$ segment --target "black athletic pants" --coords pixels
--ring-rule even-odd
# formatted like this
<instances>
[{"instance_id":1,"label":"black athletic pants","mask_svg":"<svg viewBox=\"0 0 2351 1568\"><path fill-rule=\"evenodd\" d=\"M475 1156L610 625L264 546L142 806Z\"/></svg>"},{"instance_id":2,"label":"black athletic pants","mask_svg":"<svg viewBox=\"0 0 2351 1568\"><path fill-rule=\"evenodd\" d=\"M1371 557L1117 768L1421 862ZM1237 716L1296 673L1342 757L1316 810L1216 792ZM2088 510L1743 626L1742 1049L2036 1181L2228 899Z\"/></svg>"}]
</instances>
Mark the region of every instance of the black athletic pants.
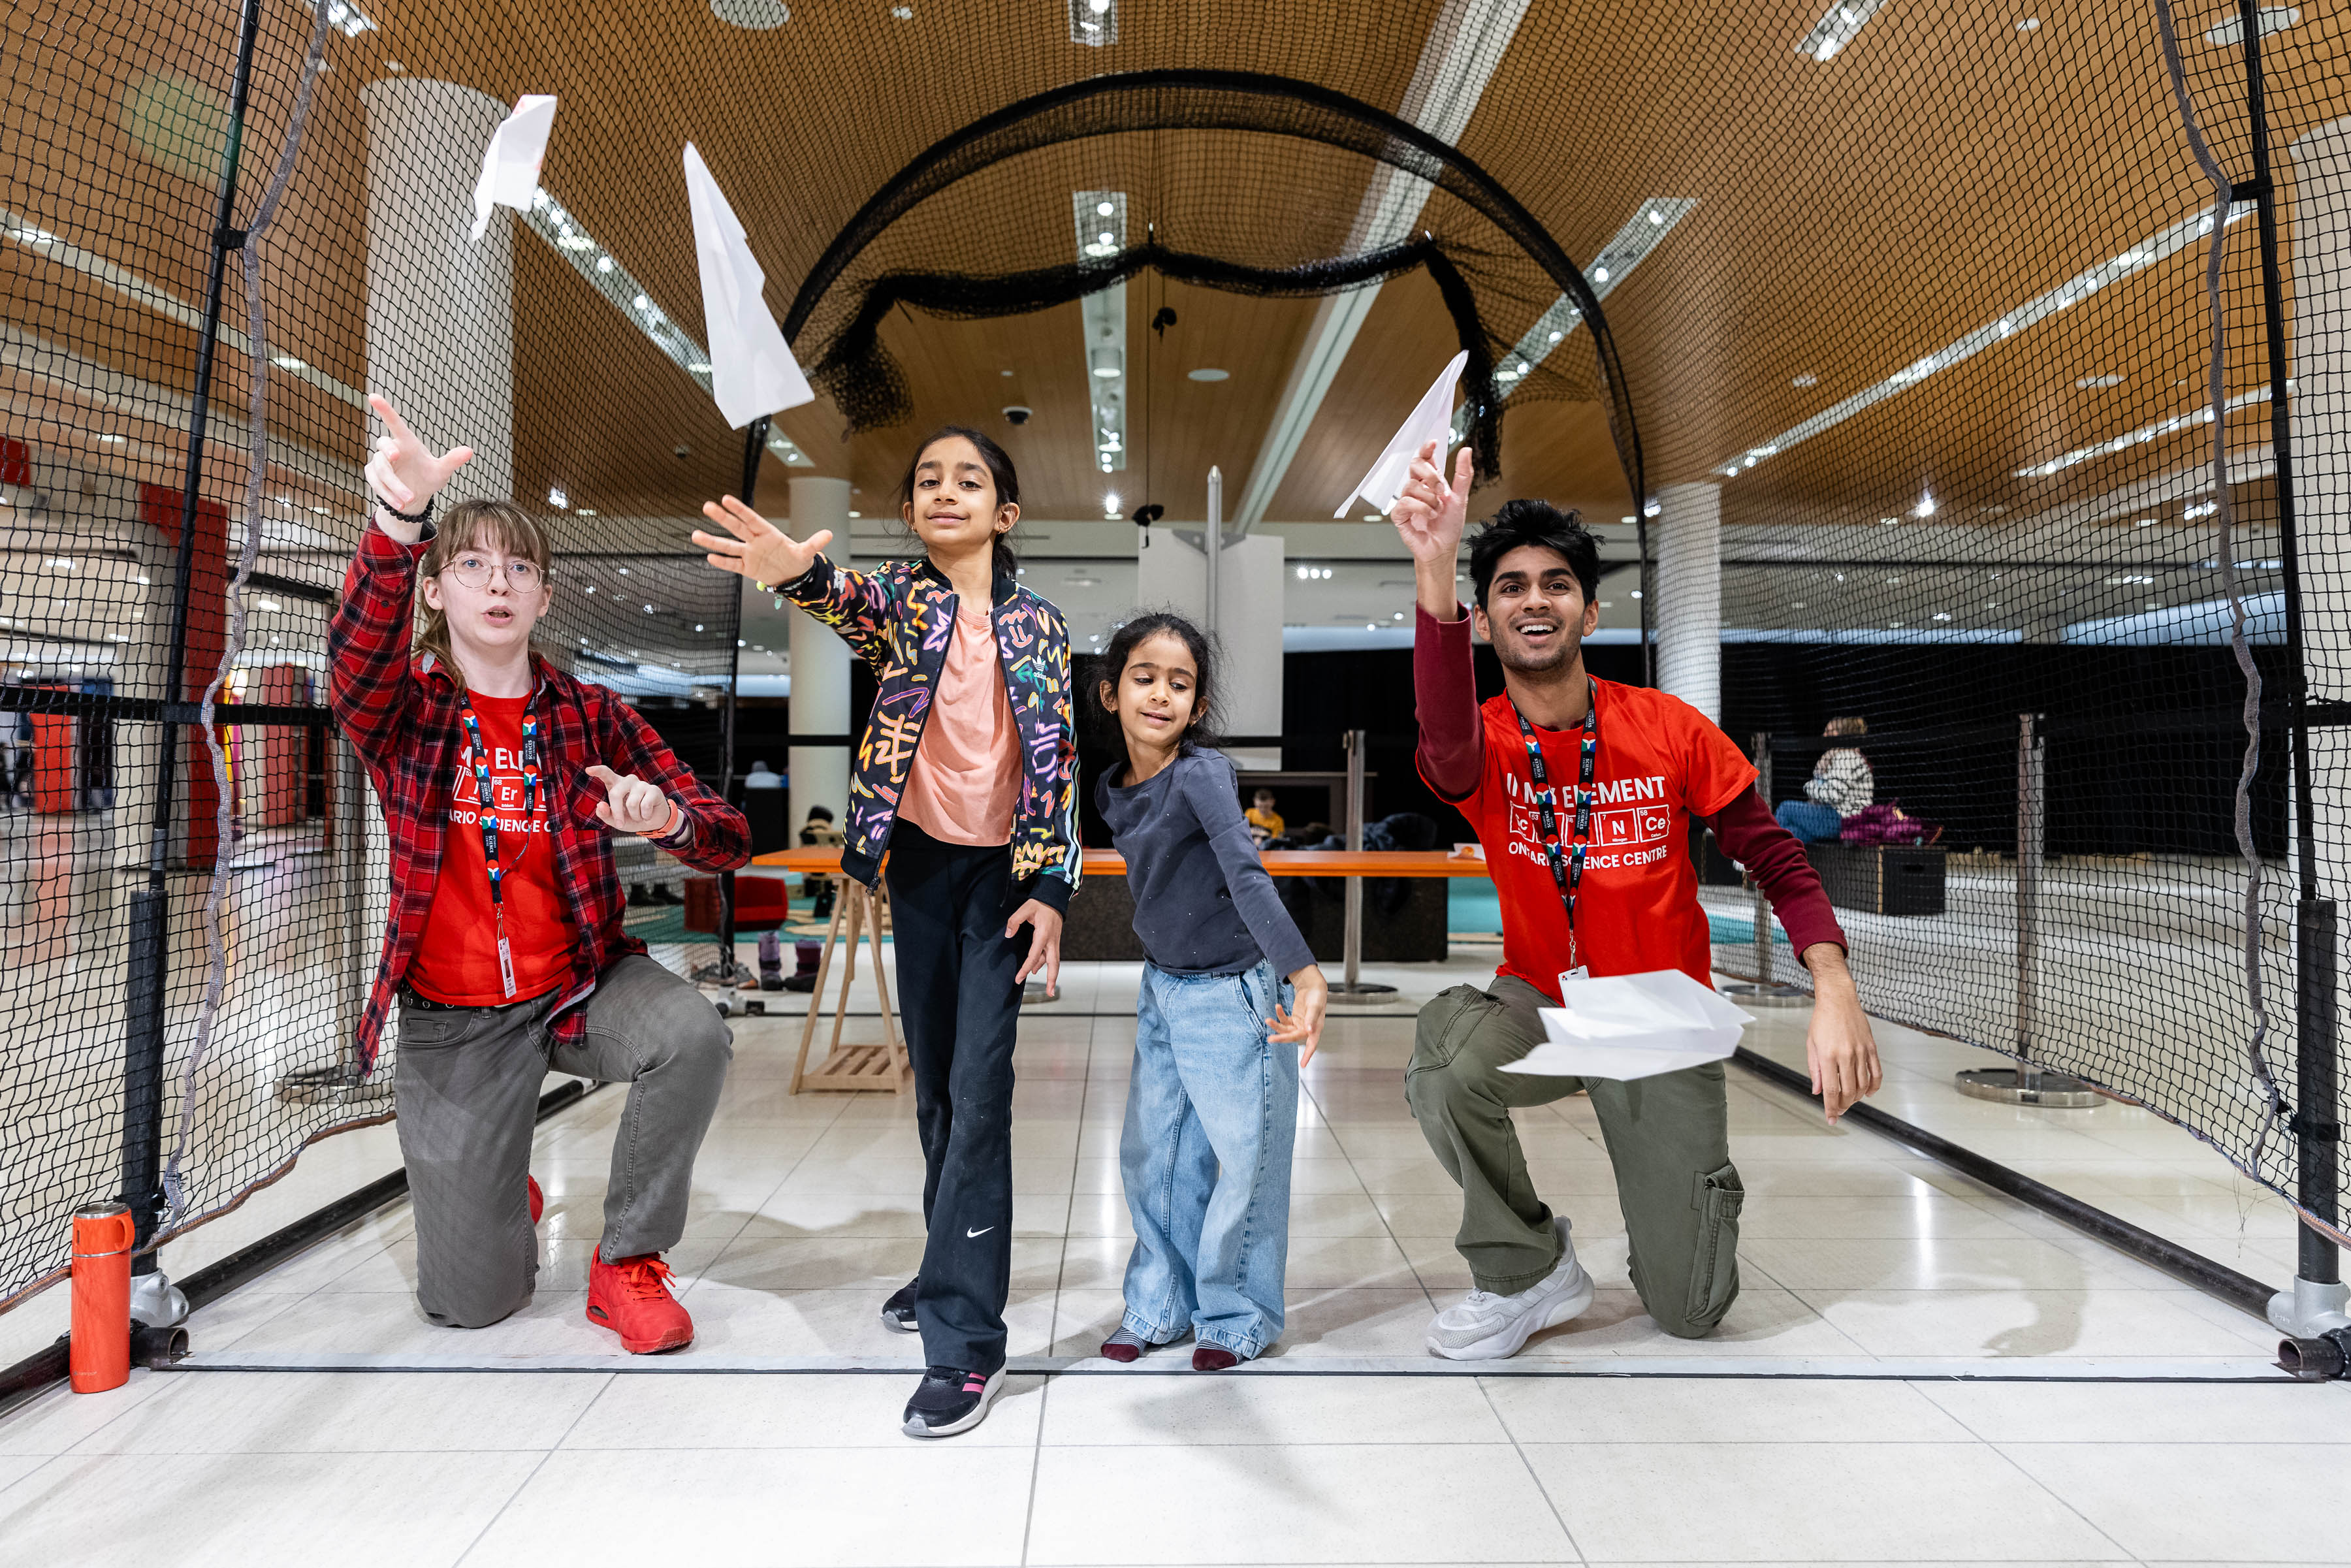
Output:
<instances>
[{"instance_id":1,"label":"black athletic pants","mask_svg":"<svg viewBox=\"0 0 2351 1568\"><path fill-rule=\"evenodd\" d=\"M1012 1212L1009 1128L1014 1080L1012 1061L1021 994L1016 975L1030 940L1028 927L1008 940L1004 925L1020 901L1008 846L970 847L942 842L903 819L893 828L886 870L900 1004L914 1074L918 1130L926 1165L924 1198L928 1238L920 1269L916 1307L927 1364L992 1374L1005 1363Z\"/></svg>"}]
</instances>

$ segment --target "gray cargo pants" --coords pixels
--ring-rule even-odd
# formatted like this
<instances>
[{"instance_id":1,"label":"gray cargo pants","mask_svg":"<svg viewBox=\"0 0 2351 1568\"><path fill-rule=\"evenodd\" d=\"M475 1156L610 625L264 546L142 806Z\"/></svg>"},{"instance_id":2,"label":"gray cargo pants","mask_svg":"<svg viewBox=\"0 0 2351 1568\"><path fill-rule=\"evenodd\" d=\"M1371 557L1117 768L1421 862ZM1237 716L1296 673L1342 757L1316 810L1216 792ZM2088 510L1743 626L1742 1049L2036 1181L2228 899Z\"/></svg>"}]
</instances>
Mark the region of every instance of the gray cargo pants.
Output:
<instances>
[{"instance_id":1,"label":"gray cargo pants","mask_svg":"<svg viewBox=\"0 0 2351 1568\"><path fill-rule=\"evenodd\" d=\"M558 993L499 1008L416 1007L405 992L399 1030L395 1098L396 1125L416 1218L418 1295L426 1316L444 1325L482 1328L511 1314L530 1301L538 1266L538 1239L527 1207L536 1105L548 1070L631 1085L613 1144L601 1250L607 1260L664 1251L683 1234L696 1152L716 1109L731 1056L731 1032L696 988L649 956L629 954L609 967L586 1005L586 1034L575 1045L554 1042L548 1024Z\"/></svg>"}]
</instances>

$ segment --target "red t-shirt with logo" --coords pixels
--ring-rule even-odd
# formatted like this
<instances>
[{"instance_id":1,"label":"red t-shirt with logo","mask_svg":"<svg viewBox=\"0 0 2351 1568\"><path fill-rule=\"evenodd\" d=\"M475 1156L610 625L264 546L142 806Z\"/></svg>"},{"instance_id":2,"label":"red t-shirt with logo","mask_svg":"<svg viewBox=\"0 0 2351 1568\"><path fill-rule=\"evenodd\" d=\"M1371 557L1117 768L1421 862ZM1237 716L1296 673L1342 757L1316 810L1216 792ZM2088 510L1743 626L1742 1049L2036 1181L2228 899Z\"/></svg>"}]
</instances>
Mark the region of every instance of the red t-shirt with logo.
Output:
<instances>
[{"instance_id":1,"label":"red t-shirt with logo","mask_svg":"<svg viewBox=\"0 0 2351 1568\"><path fill-rule=\"evenodd\" d=\"M444 852L428 918L407 974L408 984L429 999L458 1005L500 1006L541 995L569 979L575 933L557 884L546 789L544 727L539 798L525 819L521 718L529 698L471 695L490 762L504 888L504 911L517 988L510 998L505 990L497 953L497 925L492 906L479 817L479 791L473 747L461 741L455 758Z\"/></svg>"},{"instance_id":2,"label":"red t-shirt with logo","mask_svg":"<svg viewBox=\"0 0 2351 1568\"><path fill-rule=\"evenodd\" d=\"M1690 817L1712 817L1754 786L1758 770L1720 729L1688 704L1662 692L1598 680L1593 812L1575 921L1575 956L1595 977L1677 968L1710 986L1710 936L1687 847ZM1479 835L1502 912L1505 959L1499 972L1515 976L1556 999L1560 974L1570 967L1570 932L1562 900L1544 848L1527 752L1514 710L1505 695L1482 704L1483 776L1475 792L1456 803ZM1571 852L1582 727L1537 731L1551 787L1556 789L1558 842Z\"/></svg>"}]
</instances>

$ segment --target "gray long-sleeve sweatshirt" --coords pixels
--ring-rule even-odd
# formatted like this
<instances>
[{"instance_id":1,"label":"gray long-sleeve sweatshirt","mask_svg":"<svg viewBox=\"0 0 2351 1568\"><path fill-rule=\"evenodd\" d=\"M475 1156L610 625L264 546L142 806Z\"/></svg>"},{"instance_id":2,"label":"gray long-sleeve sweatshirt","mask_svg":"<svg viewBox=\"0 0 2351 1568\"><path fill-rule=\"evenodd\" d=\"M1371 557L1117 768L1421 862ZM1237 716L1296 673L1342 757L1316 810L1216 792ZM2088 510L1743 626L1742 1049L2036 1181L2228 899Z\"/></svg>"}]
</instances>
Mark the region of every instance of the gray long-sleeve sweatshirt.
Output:
<instances>
[{"instance_id":1,"label":"gray long-sleeve sweatshirt","mask_svg":"<svg viewBox=\"0 0 2351 1568\"><path fill-rule=\"evenodd\" d=\"M1237 974L1267 958L1280 977L1315 963L1307 944L1282 904L1255 848L1238 801L1235 769L1228 758L1210 751L1180 756L1151 779L1130 788L1114 787L1112 779L1126 776L1123 767L1106 772L1097 779L1095 800L1124 860L1135 907L1134 926L1154 965L1174 973Z\"/></svg>"}]
</instances>

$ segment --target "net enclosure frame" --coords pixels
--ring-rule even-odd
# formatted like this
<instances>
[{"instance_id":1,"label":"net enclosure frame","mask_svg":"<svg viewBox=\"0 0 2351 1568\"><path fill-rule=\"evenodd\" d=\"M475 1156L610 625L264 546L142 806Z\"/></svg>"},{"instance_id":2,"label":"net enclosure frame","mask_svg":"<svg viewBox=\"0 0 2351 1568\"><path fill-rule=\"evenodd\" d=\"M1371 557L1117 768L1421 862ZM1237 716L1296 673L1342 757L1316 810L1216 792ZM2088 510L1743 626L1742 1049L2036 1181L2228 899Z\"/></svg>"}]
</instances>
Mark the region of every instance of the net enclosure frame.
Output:
<instances>
[{"instance_id":1,"label":"net enclosure frame","mask_svg":"<svg viewBox=\"0 0 2351 1568\"><path fill-rule=\"evenodd\" d=\"M2173 884L2232 910L2190 943L2138 932L2110 942L2097 962L2137 962L2160 984L2221 997L2184 1019L2181 1039L2139 1040L2116 1054L2049 1027L2027 1041L1985 999L1983 978L1896 923L1855 920L1863 942L1918 972L1907 983L1863 968L1864 998L1882 1015L2084 1078L2189 1127L2252 1178L2298 1205L2304 1227L2299 1266L2308 1279L2333 1278L2344 1166L2335 892L2346 880L2340 834L2351 757L2338 606L2349 591L2340 476L2351 471L2351 428L2335 391L2294 383L2294 312L2317 308L2331 284L2302 276L2290 225L2305 220L2273 141L2288 129L2273 89L2303 105L2329 61L2340 74L2339 19L2313 17L2283 35L2253 3L2117 0L2095 9L2128 49L2103 56L2085 44L2065 58L2126 81L2176 119L2131 141L2165 200L2192 189L2203 218L2199 292L2164 298L2182 342L2192 333L2199 380L2169 429L2066 445L2034 435L2051 463L2094 455L2029 481L1936 483L1942 520L1878 516L1917 474L1869 422L1998 353L2007 332L1835 402L1780 391L1687 395L1705 336L1761 319L1765 287L1726 301L1700 286L1738 257L1704 207L1617 295L1596 277L1622 198L1676 186L1620 172L1584 175L1605 162L1604 142L1659 142L1690 131L1642 118L1644 104L1688 105L1652 77L1684 47L1684 68L1768 94L1827 57L1784 46L1809 37L1813 20L1785 6L1758 8L1780 57L1735 68L1658 22L1625 64L1642 78L1591 147L1559 142L1556 171L1495 128L1545 78L1520 63L1608 24L1600 8L1458 0L1407 8L1353 40L1326 35L1286 44L1271 20L1225 37L1186 30L1182 11L1118 0L1117 54L1066 38L1062 6L978 9L1009 40L986 60L1000 69L952 106L877 110L871 142L801 212L745 199L756 245L770 266L770 302L831 406L729 432L662 398L701 399L690 270L666 197L631 206L606 193L556 199L582 160L658 140L664 161L694 127L645 64L580 69L542 193L549 199L512 223L514 295L561 286L579 297L514 336L510 401L543 441L552 396L517 389L564 359L566 323L590 322L607 371L643 413L635 423L676 427L681 472L710 490L759 484L832 428L897 432L936 389L904 369L924 319L979 325L1074 302L1113 286L1155 277L1285 301L1365 292L1426 275L1442 306L1442 333L1470 354L1467 424L1481 482L1516 484L1530 446L1557 439L1560 404L1591 416L1635 541L1641 650L1679 613L1684 569L1650 549L1652 516L1670 538L1682 520L1667 497L1698 481L1716 485L1725 529L1771 563L1751 569L1781 598L1847 566L1915 580L1876 591L1828 641L1822 684L1865 685L1873 647L1840 640L1865 620L1875 634L1913 632L1932 601L1921 583L2011 559L2085 584L2066 628L2128 619L2154 552L2105 528L2085 476L2113 463L2142 487L2172 483L2158 454L2210 436L2195 489L2162 496L2213 509L2160 532L2176 537L2176 570L2219 586L2216 650L2226 648L2231 676L2181 674L2161 694L2202 735L2224 708L2243 739L2233 779L2196 807L2226 820L2235 862L2181 854ZM422 36L486 28L511 47L475 96L504 101L517 80L573 68L525 16L463 17L436 0L375 16L339 0L244 0L234 10L166 5L153 36L188 39L181 67L223 99L226 141L203 206L143 253L99 236L108 203L191 205L146 160L78 167L56 8L15 0L6 162L11 364L47 356L46 374L115 390L149 428L177 432L141 492L98 461L112 425L100 403L63 392L20 393L7 414L38 438L0 452L16 531L0 579L12 605L63 554L113 564L115 594L90 614L141 615L148 631L44 617L38 640L133 649L118 669L145 672L106 682L19 678L0 691L0 714L82 726L74 745L110 736L109 786L136 825L99 827L95 807L10 837L10 886L21 908L70 881L109 889L84 924L20 964L0 1095L17 1094L0 1139L10 1195L0 1216L0 1306L61 1273L73 1204L120 1188L141 1213L142 1249L226 1211L287 1167L310 1139L382 1118L389 1057L373 1083L359 1083L345 1052L352 981L372 968L383 851L364 779L329 733L317 681L255 674L266 638L284 637L313 654L360 523L353 429L359 380L343 359L303 350L306 310L362 343L358 311L291 258L350 245L319 193L337 181L364 182L370 154L356 96L334 73L369 77L368 88L427 101L396 83L369 35L401 30L415 77L462 74L445 55L431 63ZM1197 135L1274 134L1426 186L1436 207L1402 236L1324 247L1278 264L1196 242L1172 218L1109 254L1071 259L1066 232L964 273L906 266L891 239L1025 160L1123 141L1147 193L1152 159ZM601 674L643 695L647 713L674 699L732 712L741 631L733 599L709 592L677 559L666 500L599 507L549 493L565 610L549 623L584 674ZM2015 777L2013 730L1915 714L1880 727L1889 778L1905 746L1985 778ZM1791 541L1798 531L1922 538L1962 512L1993 516L2026 487L2076 486L2045 508L2047 538L1949 537L1949 549ZM1424 27L1442 73L1484 48L1490 106L1453 122L1414 104L1405 68ZM1553 292L1571 304L1590 376L1545 369L1508 384L1499 372ZM1998 169L1971 141L1967 181L1921 187L1949 200L2002 179L2029 194L2079 191L2102 176L2088 160ZM799 37L880 58L930 13L801 16ZM322 801L291 824L262 824L250 806L291 733ZM789 35L710 34L690 62L762 81ZM643 276L635 293L597 280L573 238L619 236L636 247L616 277ZM795 177L821 163L825 131L788 123L772 132ZM2098 235L2043 222L2067 260L2053 276L2087 277ZM643 127L595 118L592 93L617 85L643 94ZM2036 106L2045 82L1985 75L1987 107ZM256 1019L269 1007L309 1009L299 1038L259 1042ZM2090 727L2043 728L2060 769L2095 738ZM2089 919L2091 904L2056 888L2041 902L2043 924ZM1979 880L2014 887L2020 839L1984 859ZM1844 61L1867 58L1899 11L1865 16ZM1957 261L1930 280L1971 309L1982 290ZM116 119L148 129L169 117L156 86ZM1677 350L1659 319L1677 309L1703 328L1697 349ZM1799 481L1845 464L1832 505L1798 494ZM282 946L289 973L327 973L289 996L263 961ZM1777 712L1753 726L1793 754L1802 733ZM628 450L638 434L607 419L584 444ZM2015 931L1990 915L1989 958L2005 965ZM544 473L512 462L508 489L535 497ZM2099 995L2081 975L2060 970L2042 989ZM660 25L710 26L703 6L662 12ZM732 727L699 762L724 781ZM745 163L714 161L730 188L751 188ZM1925 139L1924 119L1882 122L1886 135ZM1802 985L1802 970L1766 950L1773 978ZM2078 320L2088 288L2039 320ZM1730 944L1717 948L1726 972L1757 967ZM125 298L165 324L125 328ZM236 148L273 177L239 180ZM1802 694L1786 695L1785 711L1813 724ZM220 455L241 444L246 460L232 474ZM2094 281L2103 298L2131 267ZM1814 320L1818 339L1838 334L1834 319Z\"/></svg>"}]
</instances>

